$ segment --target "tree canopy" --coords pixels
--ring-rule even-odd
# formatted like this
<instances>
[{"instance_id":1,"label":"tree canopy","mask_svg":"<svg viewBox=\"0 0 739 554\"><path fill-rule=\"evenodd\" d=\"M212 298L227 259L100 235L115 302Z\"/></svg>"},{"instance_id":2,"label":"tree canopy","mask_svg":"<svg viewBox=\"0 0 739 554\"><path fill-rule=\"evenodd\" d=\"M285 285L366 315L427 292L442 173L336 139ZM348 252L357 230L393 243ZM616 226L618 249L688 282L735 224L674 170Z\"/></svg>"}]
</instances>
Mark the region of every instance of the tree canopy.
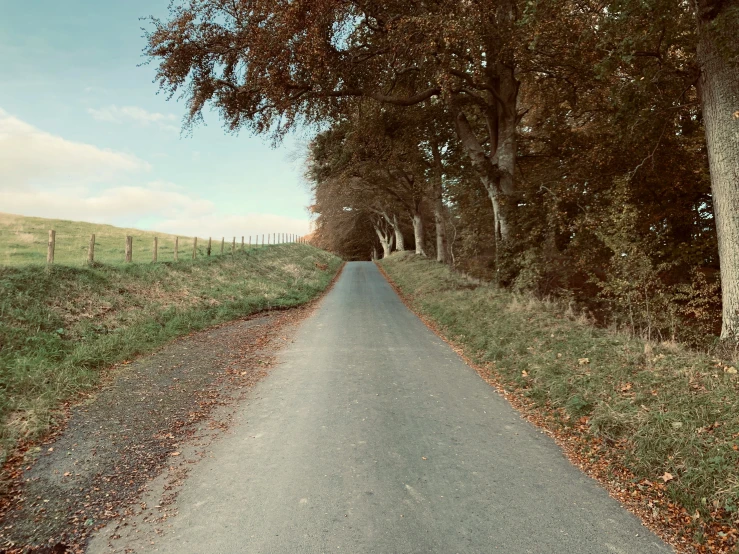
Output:
<instances>
[{"instance_id":1,"label":"tree canopy","mask_svg":"<svg viewBox=\"0 0 739 554\"><path fill-rule=\"evenodd\" d=\"M588 308L603 324L614 324L651 337L674 338L704 344L717 334L734 341L739 335L739 83L739 0L606 0L471 0L193 0L174 2L167 20L151 19L146 54L158 64L157 80L162 90L187 100L187 123L196 123L207 105L217 110L230 131L244 129L278 139L297 125L319 125L322 130L310 145L308 175L313 191L319 244L350 258L369 258L375 252L409 248L515 289L568 298Z\"/></svg>"}]
</instances>

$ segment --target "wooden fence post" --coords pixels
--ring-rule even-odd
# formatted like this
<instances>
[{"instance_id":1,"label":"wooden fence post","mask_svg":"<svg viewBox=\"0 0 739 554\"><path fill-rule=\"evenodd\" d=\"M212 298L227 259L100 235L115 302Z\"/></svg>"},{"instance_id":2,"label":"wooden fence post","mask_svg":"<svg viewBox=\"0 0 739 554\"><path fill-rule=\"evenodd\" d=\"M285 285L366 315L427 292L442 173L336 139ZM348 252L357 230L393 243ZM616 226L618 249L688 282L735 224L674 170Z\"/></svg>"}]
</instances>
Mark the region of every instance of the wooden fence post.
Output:
<instances>
[{"instance_id":1,"label":"wooden fence post","mask_svg":"<svg viewBox=\"0 0 739 554\"><path fill-rule=\"evenodd\" d=\"M223 255L224 254L225 238L226 237L222 237L221 250L221 255Z\"/></svg>"},{"instance_id":2,"label":"wooden fence post","mask_svg":"<svg viewBox=\"0 0 739 554\"><path fill-rule=\"evenodd\" d=\"M88 260L87 258L88 265L93 265L94 263L94 258L95 242L96 238L95 234L91 234L88 250Z\"/></svg>"},{"instance_id":3,"label":"wooden fence post","mask_svg":"<svg viewBox=\"0 0 739 554\"><path fill-rule=\"evenodd\" d=\"M250 249L252 245L252 237L250 234L249 238L249 242L248 244Z\"/></svg>"},{"instance_id":4,"label":"wooden fence post","mask_svg":"<svg viewBox=\"0 0 739 554\"><path fill-rule=\"evenodd\" d=\"M175 237L174 248L174 261L178 261L178 251L179 241L179 237Z\"/></svg>"},{"instance_id":5,"label":"wooden fence post","mask_svg":"<svg viewBox=\"0 0 739 554\"><path fill-rule=\"evenodd\" d=\"M158 259L158 237L154 237L153 242L153 250L152 263L156 263Z\"/></svg>"},{"instance_id":6,"label":"wooden fence post","mask_svg":"<svg viewBox=\"0 0 739 554\"><path fill-rule=\"evenodd\" d=\"M197 249L197 237L194 237L193 244L192 259L194 260L196 259Z\"/></svg>"},{"instance_id":7,"label":"wooden fence post","mask_svg":"<svg viewBox=\"0 0 739 554\"><path fill-rule=\"evenodd\" d=\"M54 263L55 245L56 238L56 234L55 230L49 230L48 246L47 253L47 264L51 265Z\"/></svg>"},{"instance_id":8,"label":"wooden fence post","mask_svg":"<svg viewBox=\"0 0 739 554\"><path fill-rule=\"evenodd\" d=\"M132 262L133 239L133 237L131 236L127 236L126 238L125 255L125 262L128 263Z\"/></svg>"},{"instance_id":9,"label":"wooden fence post","mask_svg":"<svg viewBox=\"0 0 739 554\"><path fill-rule=\"evenodd\" d=\"M241 238L241 250L243 251L245 247L245 238L243 235Z\"/></svg>"},{"instance_id":10,"label":"wooden fence post","mask_svg":"<svg viewBox=\"0 0 739 554\"><path fill-rule=\"evenodd\" d=\"M210 236L208 240L207 255L210 256L211 254L212 239Z\"/></svg>"},{"instance_id":11,"label":"wooden fence post","mask_svg":"<svg viewBox=\"0 0 739 554\"><path fill-rule=\"evenodd\" d=\"M232 246L232 256L235 255L236 245L236 237L233 237ZM242 239L242 246L243 244L243 237Z\"/></svg>"}]
</instances>

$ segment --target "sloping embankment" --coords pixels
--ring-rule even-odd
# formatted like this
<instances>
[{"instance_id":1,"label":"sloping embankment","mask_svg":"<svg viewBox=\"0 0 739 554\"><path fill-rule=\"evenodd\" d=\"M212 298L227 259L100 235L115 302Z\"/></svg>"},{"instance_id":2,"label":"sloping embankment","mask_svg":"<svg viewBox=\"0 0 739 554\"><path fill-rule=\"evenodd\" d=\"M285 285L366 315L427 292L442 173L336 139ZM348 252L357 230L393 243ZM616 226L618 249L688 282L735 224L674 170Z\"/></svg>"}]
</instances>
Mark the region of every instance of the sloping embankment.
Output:
<instances>
[{"instance_id":1,"label":"sloping embankment","mask_svg":"<svg viewBox=\"0 0 739 554\"><path fill-rule=\"evenodd\" d=\"M52 426L56 409L65 401L95 385L99 381L101 369L153 350L174 338L220 323L261 311L296 306L311 300L328 286L341 264L335 256L307 245L290 244L248 250L234 255L171 263L77 268L54 266L48 270L37 266L0 268L0 464L19 441L40 436Z\"/></svg>"}]
</instances>

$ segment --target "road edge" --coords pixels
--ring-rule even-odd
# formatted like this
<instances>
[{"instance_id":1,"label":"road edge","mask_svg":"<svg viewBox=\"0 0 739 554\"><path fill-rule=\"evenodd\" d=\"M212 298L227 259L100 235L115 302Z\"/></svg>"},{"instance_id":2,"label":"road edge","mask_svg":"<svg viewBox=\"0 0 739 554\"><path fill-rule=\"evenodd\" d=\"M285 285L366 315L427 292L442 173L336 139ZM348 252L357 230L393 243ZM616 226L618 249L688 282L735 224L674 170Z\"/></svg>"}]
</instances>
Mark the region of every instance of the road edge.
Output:
<instances>
[{"instance_id":1,"label":"road edge","mask_svg":"<svg viewBox=\"0 0 739 554\"><path fill-rule=\"evenodd\" d=\"M423 314L414 306L412 298L405 294L380 264L375 261L375 265L402 302L427 328L443 341L461 358L463 362L476 372L482 380L494 389L521 417L551 438L570 463L580 471L598 483L621 507L637 517L645 528L649 530L662 540L678 554L689 554L688 545L679 541L673 528L659 527L644 519L635 505L624 499L620 484L615 484L604 481L597 473L593 471L574 453L570 443L577 439L573 437L561 436L549 427L547 420L542 416L539 409L535 409L531 403L516 391L508 390L499 375L475 362L467 356L462 346L446 336L437 323Z\"/></svg>"}]
</instances>

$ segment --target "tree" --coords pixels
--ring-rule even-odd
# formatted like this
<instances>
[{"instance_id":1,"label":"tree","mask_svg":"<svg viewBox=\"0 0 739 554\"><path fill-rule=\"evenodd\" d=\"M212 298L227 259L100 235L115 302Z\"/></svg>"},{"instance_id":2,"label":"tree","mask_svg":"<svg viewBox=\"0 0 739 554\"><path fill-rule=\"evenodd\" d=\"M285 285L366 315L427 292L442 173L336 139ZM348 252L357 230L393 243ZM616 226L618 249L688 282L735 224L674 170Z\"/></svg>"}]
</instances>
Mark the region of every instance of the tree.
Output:
<instances>
[{"instance_id":1,"label":"tree","mask_svg":"<svg viewBox=\"0 0 739 554\"><path fill-rule=\"evenodd\" d=\"M370 105L321 135L322 152L320 158L333 160L325 166L324 172L332 177L318 186L343 187L355 202L362 202L362 208L379 216L383 226L388 226L394 230L399 249L403 249L405 242L398 219L399 214L406 214L413 227L416 254L425 255L425 214L430 195L434 189L432 172L433 162L431 154L419 140L419 130L414 120L406 117L409 113ZM317 152L314 157L319 160Z\"/></svg>"},{"instance_id":2,"label":"tree","mask_svg":"<svg viewBox=\"0 0 739 554\"><path fill-rule=\"evenodd\" d=\"M695 0L695 12L697 21L698 43L697 54L701 72L700 83L700 93L708 150L719 253L721 264L721 277L723 308L722 338L739 340L739 40L739 0Z\"/></svg>"},{"instance_id":3,"label":"tree","mask_svg":"<svg viewBox=\"0 0 739 554\"><path fill-rule=\"evenodd\" d=\"M489 195L496 218L496 237L505 242L511 234L508 213L515 205L515 190L517 103L519 86L513 47L518 9L515 0L461 3L447 0L419 4L402 0L337 3L326 0L306 2L271 1L259 3L192 0L184 6L172 5L169 22L152 19L154 30L147 34L147 56L160 62L157 77L160 87L170 95L181 91L187 98L190 122L197 121L204 106L212 101L232 131L247 126L257 133L270 132L279 137L298 121L316 122L346 114L347 99L363 97L394 106L414 106L438 96L454 116L456 132Z\"/></svg>"},{"instance_id":4,"label":"tree","mask_svg":"<svg viewBox=\"0 0 739 554\"><path fill-rule=\"evenodd\" d=\"M327 154L315 168L314 188L321 232L342 234L340 224L351 230L353 250L365 256L381 243L404 245L404 232L413 225L416 249L434 248L423 232L434 223L437 260L450 256L458 266L509 286L543 295L558 294L587 306L603 322L623 321L623 295L642 290L645 305L654 306L650 294L672 299L658 333L675 335L677 317L692 326L690 303L714 304L719 257L721 262L724 338L737 338L739 330L739 213L737 41L738 0L696 0L675 4L673 0L493 0L486 2L373 0L341 2L333 0L193 0L173 5L168 22L154 20L146 53L159 63L158 80L163 91L182 94L188 101L188 123L196 123L205 105L216 106L231 131L244 127L279 138L297 123L320 124L327 132L318 136L311 152ZM626 288L617 286L631 268L640 268Z\"/></svg>"}]
</instances>

